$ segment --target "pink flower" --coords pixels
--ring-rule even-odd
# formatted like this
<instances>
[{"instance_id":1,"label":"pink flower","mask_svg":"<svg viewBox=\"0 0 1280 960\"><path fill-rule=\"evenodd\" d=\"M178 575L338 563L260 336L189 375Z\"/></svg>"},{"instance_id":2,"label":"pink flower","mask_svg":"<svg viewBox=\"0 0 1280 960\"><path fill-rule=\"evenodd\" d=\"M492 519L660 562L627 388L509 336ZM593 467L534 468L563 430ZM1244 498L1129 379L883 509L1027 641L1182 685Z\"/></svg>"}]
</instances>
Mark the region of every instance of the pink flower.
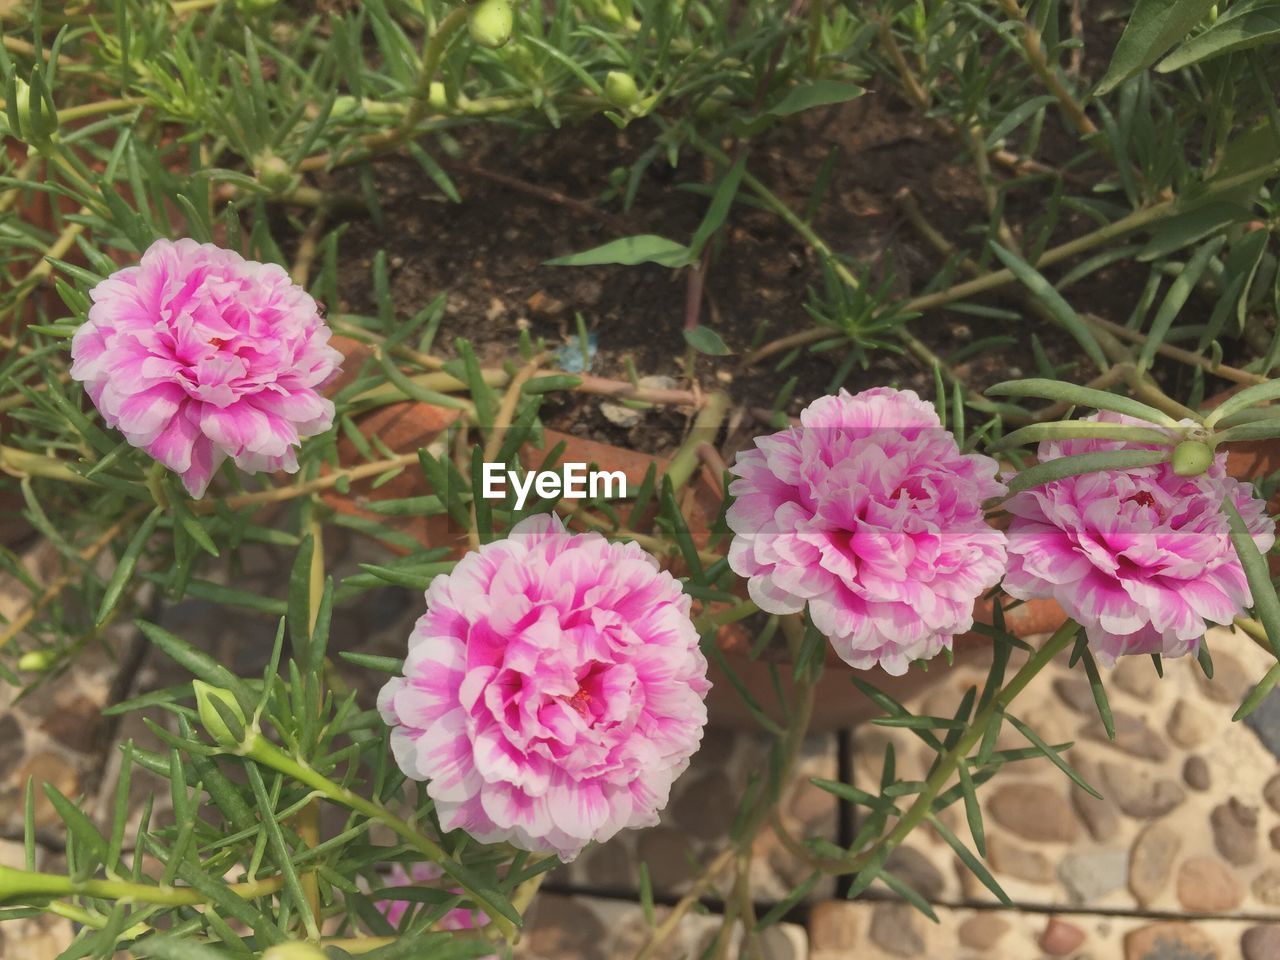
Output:
<instances>
[{"instance_id":1,"label":"pink flower","mask_svg":"<svg viewBox=\"0 0 1280 960\"><path fill-rule=\"evenodd\" d=\"M1004 537L986 525L981 502L1004 493L994 460L978 454L961 454L954 438L943 429L933 407L911 392L878 387L852 396L846 391L816 400L800 414L801 425L755 440L757 449L738 453L730 493L737 498L726 516L734 535L729 554L730 567L747 580L750 597L764 611L777 614L798 613L808 604L811 619L845 661L858 669L879 665L893 675L903 674L912 660L932 657L972 626L974 599L998 582L1005 568Z\"/></svg>"},{"instance_id":2,"label":"pink flower","mask_svg":"<svg viewBox=\"0 0 1280 960\"><path fill-rule=\"evenodd\" d=\"M425 781L444 830L462 829L483 842L506 841L525 850L573 859L590 840L605 840L624 828L654 825L674 782L699 744L705 722L706 666L690 616L690 598L637 544L614 544L597 534L570 534L555 515L538 515L519 522L506 538L466 555L449 574L434 578L426 594L427 608L410 637L403 678L390 679L379 695L379 709L391 730L391 744L398 765L410 777Z\"/></svg>"},{"instance_id":3,"label":"pink flower","mask_svg":"<svg viewBox=\"0 0 1280 960\"><path fill-rule=\"evenodd\" d=\"M1225 475L1226 453L1219 453L1205 475L1178 477L1168 463L1068 477L1017 494L1006 504L1013 518L1009 531L1010 564L1004 590L1017 598L1052 597L1083 627L1097 659L1110 667L1120 655L1156 653L1172 657L1197 652L1207 622L1227 624L1253 601L1241 564L1229 540L1229 524L1220 507L1230 495L1259 550L1265 553L1274 543L1274 528L1263 502L1253 497L1251 487ZM1150 447L1116 440L1077 439L1041 442L1037 453L1042 462L1086 452ZM1110 423L1140 423L1132 418L1105 411L1086 419Z\"/></svg>"},{"instance_id":4,"label":"pink flower","mask_svg":"<svg viewBox=\"0 0 1280 960\"><path fill-rule=\"evenodd\" d=\"M408 872L399 862L393 864L385 888L430 886L443 877L443 871L437 864L430 862L414 863ZM446 913L436 925L437 929L449 931L479 929L489 923L489 916L482 910L457 907ZM398 926L410 906L408 901L388 899L376 901L377 908L392 925ZM456 887L448 891L454 893L460 892Z\"/></svg>"},{"instance_id":5,"label":"pink flower","mask_svg":"<svg viewBox=\"0 0 1280 960\"><path fill-rule=\"evenodd\" d=\"M245 471L297 471L296 448L302 439L330 429L335 408L316 391L336 370L342 355L327 345L331 333L320 317L316 302L277 265L246 261L235 252L185 239L174 242L162 239L150 245L138 265L117 271L90 291L94 304L72 340L72 377L86 384L86 390L109 427L118 428L126 439L178 474L192 497L201 497L222 460L228 456Z\"/></svg>"}]
</instances>

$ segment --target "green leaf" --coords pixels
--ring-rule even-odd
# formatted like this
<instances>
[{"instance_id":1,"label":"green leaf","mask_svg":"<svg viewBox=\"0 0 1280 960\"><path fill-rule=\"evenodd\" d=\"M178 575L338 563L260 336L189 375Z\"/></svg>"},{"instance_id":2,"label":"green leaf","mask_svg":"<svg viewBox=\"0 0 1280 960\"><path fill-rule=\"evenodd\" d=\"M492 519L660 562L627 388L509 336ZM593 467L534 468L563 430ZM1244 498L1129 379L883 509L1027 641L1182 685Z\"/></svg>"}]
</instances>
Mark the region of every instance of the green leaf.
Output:
<instances>
[{"instance_id":1,"label":"green leaf","mask_svg":"<svg viewBox=\"0 0 1280 960\"><path fill-rule=\"evenodd\" d=\"M1263 702L1280 681L1280 662L1276 662L1247 696L1232 717L1233 722L1240 721L1255 711Z\"/></svg>"},{"instance_id":2,"label":"green leaf","mask_svg":"<svg viewBox=\"0 0 1280 960\"><path fill-rule=\"evenodd\" d=\"M139 559L162 514L161 508L156 507L144 520L128 544L120 559L103 595L95 621L96 627L101 627L105 622L119 601L135 570Z\"/></svg>"},{"instance_id":3,"label":"green leaf","mask_svg":"<svg viewBox=\"0 0 1280 960\"><path fill-rule=\"evenodd\" d=\"M1154 360L1158 348L1164 341L1175 317L1185 303L1211 259L1225 243L1225 237L1219 237L1199 247L1173 282L1158 310L1139 355L1137 366L1140 373L1148 370Z\"/></svg>"},{"instance_id":4,"label":"green leaf","mask_svg":"<svg viewBox=\"0 0 1280 960\"><path fill-rule=\"evenodd\" d=\"M1003 382L990 386L985 392L995 396L1038 397L1071 405L1110 410L1163 426L1174 427L1180 426L1173 418L1156 408L1124 396L1092 388L1040 378L1030 378Z\"/></svg>"},{"instance_id":5,"label":"green leaf","mask_svg":"<svg viewBox=\"0 0 1280 960\"><path fill-rule=\"evenodd\" d=\"M647 234L618 239L589 250L546 261L546 265L575 266L602 265L609 264L632 265L649 262L670 267L684 266L691 261L689 247L660 236Z\"/></svg>"},{"instance_id":6,"label":"green leaf","mask_svg":"<svg viewBox=\"0 0 1280 960\"><path fill-rule=\"evenodd\" d=\"M1215 4L1215 0L1138 0L1128 22L1105 75L1094 93L1104 95L1123 82L1151 65L1176 43L1188 34Z\"/></svg>"},{"instance_id":7,"label":"green leaf","mask_svg":"<svg viewBox=\"0 0 1280 960\"><path fill-rule=\"evenodd\" d=\"M1158 72L1167 73L1221 55L1280 41L1280 4L1275 0L1255 0L1255 2L1234 5L1204 32L1186 42L1162 61L1156 68Z\"/></svg>"},{"instance_id":8,"label":"green leaf","mask_svg":"<svg viewBox=\"0 0 1280 960\"><path fill-rule=\"evenodd\" d=\"M683 329L684 338L688 345L700 353L713 356L722 356L727 355L731 352L719 335L712 328L702 325L691 328Z\"/></svg>"},{"instance_id":9,"label":"green leaf","mask_svg":"<svg viewBox=\"0 0 1280 960\"><path fill-rule=\"evenodd\" d=\"M1229 225L1249 219L1251 214L1247 207L1234 203L1218 201L1210 201L1160 222L1152 232L1151 238L1135 257L1144 262L1158 259L1201 239Z\"/></svg>"},{"instance_id":10,"label":"green leaf","mask_svg":"<svg viewBox=\"0 0 1280 960\"><path fill-rule=\"evenodd\" d=\"M691 262L700 256L706 244L723 224L729 213L745 173L746 157L745 151L734 162L720 180L707 211L695 232L688 246L688 260Z\"/></svg>"},{"instance_id":11,"label":"green leaf","mask_svg":"<svg viewBox=\"0 0 1280 960\"><path fill-rule=\"evenodd\" d=\"M1205 425L1211 428L1221 421L1250 407L1280 399L1280 379L1248 387L1232 395L1216 407L1205 416Z\"/></svg>"},{"instance_id":12,"label":"green leaf","mask_svg":"<svg viewBox=\"0 0 1280 960\"><path fill-rule=\"evenodd\" d=\"M1125 470L1168 461L1170 455L1168 450L1115 450L1073 455L1037 464L1022 471L1008 484L1009 495L1068 477L1109 470Z\"/></svg>"},{"instance_id":13,"label":"green leaf","mask_svg":"<svg viewBox=\"0 0 1280 960\"><path fill-rule=\"evenodd\" d=\"M1107 370L1108 364L1100 346L1092 332L1076 312L1038 271L1015 254L993 242L989 245L997 257L1049 310L1057 320L1077 341L1091 361L1101 370Z\"/></svg>"},{"instance_id":14,"label":"green leaf","mask_svg":"<svg viewBox=\"0 0 1280 960\"><path fill-rule=\"evenodd\" d=\"M108 852L108 843L86 815L50 783L46 782L42 786L53 807L66 826L68 834L76 842L78 855L77 860L77 872L92 873L98 864L105 862Z\"/></svg>"},{"instance_id":15,"label":"green leaf","mask_svg":"<svg viewBox=\"0 0 1280 960\"><path fill-rule=\"evenodd\" d=\"M1244 570L1252 595L1254 608L1266 631L1272 649L1280 658L1280 602L1271 578L1268 565L1249 532L1229 492L1223 502L1222 508L1230 524L1230 538Z\"/></svg>"},{"instance_id":16,"label":"green leaf","mask_svg":"<svg viewBox=\"0 0 1280 960\"><path fill-rule=\"evenodd\" d=\"M1083 438L1100 438L1173 447L1178 439L1163 431L1131 424L1104 423L1080 420L1069 420L1049 423L1033 424L1016 430L988 446L990 452L998 452L1045 440L1059 440Z\"/></svg>"},{"instance_id":17,"label":"green leaf","mask_svg":"<svg viewBox=\"0 0 1280 960\"><path fill-rule=\"evenodd\" d=\"M1032 116L1055 102L1057 98L1046 94L1027 100L1009 112L986 136L985 145L989 150L995 148L1006 136Z\"/></svg>"},{"instance_id":18,"label":"green leaf","mask_svg":"<svg viewBox=\"0 0 1280 960\"><path fill-rule=\"evenodd\" d=\"M930 817L930 823L975 877L1003 903L1008 907L1014 904L986 867L946 825L938 817ZM969 802L969 794L966 792L966 808Z\"/></svg>"},{"instance_id":19,"label":"green leaf","mask_svg":"<svg viewBox=\"0 0 1280 960\"><path fill-rule=\"evenodd\" d=\"M1028 741L1075 783L1091 795L1098 799L1103 799L1101 795L1064 761L1057 750L1048 744L1027 725L1010 714L1005 714L1008 720Z\"/></svg>"},{"instance_id":20,"label":"green leaf","mask_svg":"<svg viewBox=\"0 0 1280 960\"><path fill-rule=\"evenodd\" d=\"M242 705L251 703L253 699L245 683L238 677L207 654L159 626L137 619L136 624L149 641L194 676L214 686L231 690Z\"/></svg>"},{"instance_id":21,"label":"green leaf","mask_svg":"<svg viewBox=\"0 0 1280 960\"><path fill-rule=\"evenodd\" d=\"M765 110L764 114L778 117L787 116L813 108L846 102L861 96L866 92L864 88L854 84L830 79L821 79L806 85L793 87L772 107Z\"/></svg>"},{"instance_id":22,"label":"green leaf","mask_svg":"<svg viewBox=\"0 0 1280 960\"><path fill-rule=\"evenodd\" d=\"M882 869L878 877L889 889L900 896L935 923L940 922L932 906L922 895L892 873Z\"/></svg>"},{"instance_id":23,"label":"green leaf","mask_svg":"<svg viewBox=\"0 0 1280 960\"><path fill-rule=\"evenodd\" d=\"M1099 715L1109 739L1115 741L1115 729L1114 720L1107 696L1095 661L1090 650L1085 646L1082 655L1083 663Z\"/></svg>"}]
</instances>

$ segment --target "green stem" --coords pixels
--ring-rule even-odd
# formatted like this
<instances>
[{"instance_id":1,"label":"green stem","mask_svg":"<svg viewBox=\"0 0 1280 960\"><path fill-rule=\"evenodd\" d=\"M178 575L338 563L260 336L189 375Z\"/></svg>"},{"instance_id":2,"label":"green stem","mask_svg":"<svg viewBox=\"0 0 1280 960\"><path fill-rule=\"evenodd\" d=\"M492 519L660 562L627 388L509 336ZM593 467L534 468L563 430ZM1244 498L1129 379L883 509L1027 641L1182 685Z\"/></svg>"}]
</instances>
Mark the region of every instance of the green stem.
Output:
<instances>
[{"instance_id":1,"label":"green stem","mask_svg":"<svg viewBox=\"0 0 1280 960\"><path fill-rule=\"evenodd\" d=\"M461 3L441 21L430 38L424 51L421 68L413 101L400 124L392 131L369 139L365 145L371 149L378 149L403 142L411 136L416 126L426 115L429 109L430 89L445 50L454 33L466 24L469 14L469 6Z\"/></svg>"},{"instance_id":2,"label":"green stem","mask_svg":"<svg viewBox=\"0 0 1280 960\"><path fill-rule=\"evenodd\" d=\"M81 896L99 899L118 900L174 906L189 906L206 904L209 900L197 890L170 886L160 886L106 879L94 879L78 881L66 876L31 872L0 866L0 902L12 899L67 896ZM282 880L279 876L250 882L229 885L228 889L240 898L249 899L270 895L282 889Z\"/></svg>"},{"instance_id":3,"label":"green stem","mask_svg":"<svg viewBox=\"0 0 1280 960\"><path fill-rule=\"evenodd\" d=\"M438 864L454 879L458 879L449 868L462 866L436 842L377 802L365 798L331 780L304 762L289 756L260 734L254 733L239 752L244 756L307 785L331 801L360 813L390 829L430 860ZM514 935L516 926L500 913L494 903L459 880L461 889L490 916L493 924L510 940Z\"/></svg>"},{"instance_id":4,"label":"green stem","mask_svg":"<svg viewBox=\"0 0 1280 960\"><path fill-rule=\"evenodd\" d=\"M1061 652L1071 644L1079 628L1077 623L1068 619L1042 647L1031 656L1013 678L978 712L973 722L950 751L944 754L913 804L898 821L894 829L866 850L845 860L819 862L814 865L831 873L858 873L885 847L891 851L931 814L933 802L984 735L993 717L1000 712Z\"/></svg>"}]
</instances>

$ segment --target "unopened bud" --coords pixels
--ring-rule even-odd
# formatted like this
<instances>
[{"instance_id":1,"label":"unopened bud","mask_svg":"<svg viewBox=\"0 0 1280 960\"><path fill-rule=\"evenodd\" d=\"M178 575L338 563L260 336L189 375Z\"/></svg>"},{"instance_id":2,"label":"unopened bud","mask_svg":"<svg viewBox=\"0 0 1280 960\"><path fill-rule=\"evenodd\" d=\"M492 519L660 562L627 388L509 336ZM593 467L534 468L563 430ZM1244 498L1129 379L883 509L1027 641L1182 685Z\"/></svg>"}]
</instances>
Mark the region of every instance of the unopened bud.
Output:
<instances>
[{"instance_id":1,"label":"unopened bud","mask_svg":"<svg viewBox=\"0 0 1280 960\"><path fill-rule=\"evenodd\" d=\"M274 944L262 954L261 960L328 960L327 955L317 947L309 943L297 941Z\"/></svg>"},{"instance_id":2,"label":"unopened bud","mask_svg":"<svg viewBox=\"0 0 1280 960\"><path fill-rule=\"evenodd\" d=\"M269 152L259 155L254 162L256 176L259 182L274 195L286 192L294 185L295 175L289 164L282 158Z\"/></svg>"},{"instance_id":3,"label":"unopened bud","mask_svg":"<svg viewBox=\"0 0 1280 960\"><path fill-rule=\"evenodd\" d=\"M472 39L479 45L493 49L501 47L509 41L513 32L514 18L510 0L479 0L469 11L468 27Z\"/></svg>"},{"instance_id":4,"label":"unopened bud","mask_svg":"<svg viewBox=\"0 0 1280 960\"><path fill-rule=\"evenodd\" d=\"M1213 451L1208 444L1198 440L1184 440L1175 447L1171 459L1172 470L1176 475L1186 477L1202 475L1210 467L1213 461Z\"/></svg>"},{"instance_id":5,"label":"unopened bud","mask_svg":"<svg viewBox=\"0 0 1280 960\"><path fill-rule=\"evenodd\" d=\"M351 95L342 95L335 98L330 114L330 119L345 119L358 115L362 109L361 99Z\"/></svg>"},{"instance_id":6,"label":"unopened bud","mask_svg":"<svg viewBox=\"0 0 1280 960\"><path fill-rule=\"evenodd\" d=\"M214 741L223 747L240 747L244 741L246 722L242 708L231 691L213 686L197 679L191 682L197 699L197 710L201 723Z\"/></svg>"},{"instance_id":7,"label":"unopened bud","mask_svg":"<svg viewBox=\"0 0 1280 960\"><path fill-rule=\"evenodd\" d=\"M56 662L57 656L56 651L49 649L28 651L18 658L17 666L20 671L31 672L43 672L48 669Z\"/></svg>"},{"instance_id":8,"label":"unopened bud","mask_svg":"<svg viewBox=\"0 0 1280 960\"><path fill-rule=\"evenodd\" d=\"M640 99L640 94L634 79L630 74L620 71L609 71L605 78L604 91L605 99L614 106L625 109L635 105Z\"/></svg>"},{"instance_id":9,"label":"unopened bud","mask_svg":"<svg viewBox=\"0 0 1280 960\"><path fill-rule=\"evenodd\" d=\"M431 108L437 111L444 111L448 108L448 104L445 86L442 82L434 81L430 84L428 96L428 103Z\"/></svg>"}]
</instances>

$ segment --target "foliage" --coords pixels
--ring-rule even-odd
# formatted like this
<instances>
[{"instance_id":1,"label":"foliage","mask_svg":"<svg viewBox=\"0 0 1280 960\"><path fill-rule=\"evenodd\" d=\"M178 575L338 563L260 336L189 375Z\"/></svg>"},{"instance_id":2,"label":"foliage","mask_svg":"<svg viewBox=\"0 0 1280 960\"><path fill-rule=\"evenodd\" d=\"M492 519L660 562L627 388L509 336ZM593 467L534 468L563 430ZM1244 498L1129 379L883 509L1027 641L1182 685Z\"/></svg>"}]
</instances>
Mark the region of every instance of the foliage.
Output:
<instances>
[{"instance_id":1,"label":"foliage","mask_svg":"<svg viewBox=\"0 0 1280 960\"><path fill-rule=\"evenodd\" d=\"M109 3L9 4L0 15L1 122L13 148L0 161L0 469L19 513L58 554L60 572L40 582L6 549L0 565L31 593L27 607L0 630L0 676L27 694L59 679L83 649L128 620L194 680L111 708L143 711L163 750L125 744L114 820L99 826L51 787L46 790L67 831L67 876L34 874L34 792L27 791L27 871L0 868L0 921L45 910L75 921L79 935L65 957L245 958L302 938L323 944L327 956L454 958L483 955L513 940L539 881L555 863L439 831L428 797L394 767L382 722L345 690L334 664L331 612L383 583L420 590L453 566L447 546L425 549L396 526L402 517L447 517L474 546L554 503L493 503L475 494L484 459L517 467L520 448L543 441L540 409L550 394L588 388L583 377L553 367L548 345L524 337L503 365L489 369L446 327L446 291L406 316L391 302L385 255L373 257L376 316L330 311L332 329L368 348L337 393L335 430L305 443L293 478L223 474L224 487L198 502L100 421L68 374L68 340L89 310L89 289L161 236L189 235L280 264L326 304L339 303L339 215L354 207L382 219L372 168L383 156L409 156L441 195L456 202L460 130L474 124L567 131L596 114L634 132L645 145L608 200L629 210L653 165L704 162L713 173L700 223L690 236L634 235L559 258L558 265L649 263L692 273L717 256L724 225L746 204L770 211L795 230L820 263L795 331L758 345L743 363L793 365L807 350L834 360L830 392L883 353L901 353L937 377L937 406L967 448L999 453L1019 467L1014 491L1083 472L1197 458L1195 448L1278 437L1280 272L1276 254L1278 7L1266 0L1136 2L1126 25L1102 22L1116 48L1102 79L1090 89L1068 4L1047 0L830 2L603 0L549 4L483 0L484 15L442 0L293 4L256 0L114 0ZM730 867L736 880L724 918L754 935L783 916L825 874L848 876L850 897L878 881L929 914L928 902L884 868L890 851L914 828L928 821L983 883L1007 900L987 868L978 788L1007 764L1045 758L1088 789L1061 754L1011 712L1012 701L1057 652L1072 649L1110 727L1104 684L1071 622L1006 674L1020 648L995 603L990 674L951 717L916 716L860 678L856 687L938 756L925 781L898 778L890 748L878 787L818 783L865 814L849 847L783 836L812 865L812 875L774 909L756 918L746 879L753 836L766 829L801 746L826 640L800 617L765 617L754 654L785 640L791 666L773 670L787 722L753 698L713 639L718 627L756 612L736 597L721 538L695 539L679 496L726 415L726 397L710 395L665 475L655 467L628 502L584 501L567 522L639 542L685 578L707 651L775 742L769 763L737 812L731 846L708 865L672 915L679 917ZM794 211L752 172L753 152L791 124L864 94L893 90L973 168L988 215L959 238L946 238L907 196L902 221L938 248L938 267L904 295L887 264L857 264L815 232L813 212L826 200L828 167L805 212ZM918 335L943 310L1020 323L1037 320L1038 376L976 392L965 380L963 356L940 357ZM240 678L191 643L154 625L153 604L193 597L280 618L275 651L263 677ZM361 415L405 398L459 411L441 445L396 451L359 429ZM1138 418L1123 436L1156 446L1030 465L1025 444L1089 432L1071 413L1094 407ZM263 596L217 577L222 563L258 542L295 551L288 596ZM456 888L418 888L398 930L376 909L379 864L436 860ZM1268 567L1227 504L1258 614L1239 625L1269 651L1280 641L1280 609ZM338 514L318 494L370 479L375 490L406 471L421 471L433 494L373 502L376 521ZM342 526L403 553L334 583L324 565L324 534ZM1078 284L1116 270L1144 289L1134 313L1119 323L1072 304ZM126 825L130 776L141 769L168 781L174 822ZM427 931L463 900L488 912L487 940ZM729 349L710 324L686 327L686 370ZM1050 333L1072 339L1079 358L1056 366L1039 344ZM345 810L342 831L318 837L318 804ZM954 836L937 814L961 803L970 836ZM1209 412L1201 408L1222 382L1247 387ZM1280 680L1272 669L1240 708L1243 716ZM1005 722L1024 735L1026 748L995 749ZM361 670L395 672L398 663L350 654ZM348 169L359 193L334 189L329 173ZM635 382L620 392L629 403L656 402ZM358 449L359 463L339 462L341 439ZM390 828L394 843L374 843L373 827ZM664 920L642 956L672 932Z\"/></svg>"}]
</instances>

